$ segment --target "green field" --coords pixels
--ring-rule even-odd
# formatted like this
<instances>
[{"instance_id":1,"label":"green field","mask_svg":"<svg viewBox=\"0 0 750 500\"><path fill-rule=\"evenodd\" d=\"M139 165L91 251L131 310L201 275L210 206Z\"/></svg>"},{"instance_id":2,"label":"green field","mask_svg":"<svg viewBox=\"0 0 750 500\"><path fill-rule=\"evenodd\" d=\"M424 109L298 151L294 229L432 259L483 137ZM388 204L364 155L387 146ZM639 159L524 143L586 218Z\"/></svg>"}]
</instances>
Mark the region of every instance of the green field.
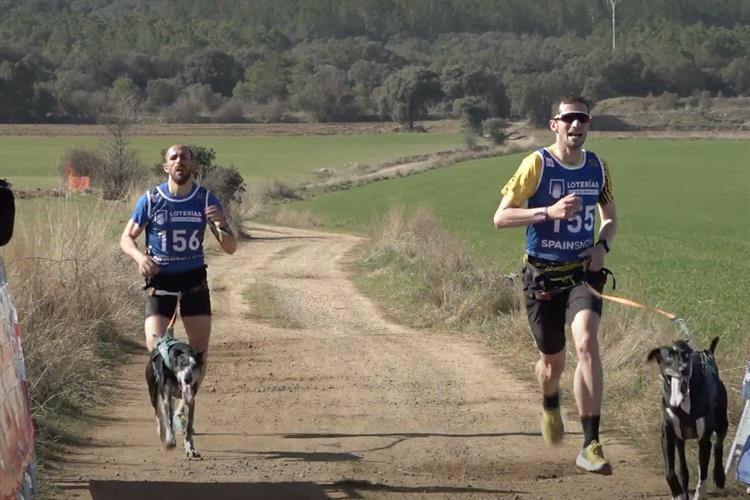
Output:
<instances>
[{"instance_id":1,"label":"green field","mask_svg":"<svg viewBox=\"0 0 750 500\"><path fill-rule=\"evenodd\" d=\"M217 163L224 166L235 165L248 183L274 179L288 181L297 181L309 178L314 169L325 167L341 168L354 162L364 164L381 162L407 156L454 148L462 143L461 135L440 133L418 134L386 133L338 136L221 137L183 136L135 137L131 144L145 164L151 165L160 161L159 152L173 143L194 144L215 149L217 153ZM7 178L21 189L58 187L57 166L67 151L76 148L92 148L100 146L101 140L95 137L65 136L52 137L34 136L1 136L0 141L0 178Z\"/></svg>"},{"instance_id":2,"label":"green field","mask_svg":"<svg viewBox=\"0 0 750 500\"><path fill-rule=\"evenodd\" d=\"M620 225L607 265L617 274L618 293L638 298L675 312L686 318L693 329L707 336L716 334L741 339L747 334L750 321L744 293L750 286L750 263L746 257L750 248L750 225L744 221L750 187L750 171L747 167L746 142L729 140L593 140L587 145L610 162ZM499 200L499 189L515 170L523 155L512 155L500 158L472 161L418 175L375 183L354 190L331 193L295 206L324 215L335 227L358 232L364 231L371 220L398 203L406 206L427 205L448 226L463 236L479 257L508 271L517 270L523 250L523 229L496 230L491 221Z\"/></svg>"}]
</instances>

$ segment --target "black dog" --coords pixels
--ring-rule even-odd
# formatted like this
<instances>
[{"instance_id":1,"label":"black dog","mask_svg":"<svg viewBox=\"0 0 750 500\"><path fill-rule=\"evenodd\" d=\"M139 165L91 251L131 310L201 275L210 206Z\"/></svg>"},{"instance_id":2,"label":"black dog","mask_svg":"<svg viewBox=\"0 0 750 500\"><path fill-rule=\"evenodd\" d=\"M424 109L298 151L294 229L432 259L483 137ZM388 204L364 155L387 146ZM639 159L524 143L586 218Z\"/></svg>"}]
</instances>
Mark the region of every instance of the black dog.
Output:
<instances>
[{"instance_id":1,"label":"black dog","mask_svg":"<svg viewBox=\"0 0 750 500\"><path fill-rule=\"evenodd\" d=\"M676 341L673 345L653 349L647 357L648 361L654 360L658 362L663 383L662 390L662 401L663 415L661 440L666 472L666 476L673 498L688 499L689 478L684 446L687 439L698 439L699 451L699 480L693 500L705 498L705 488L711 451L711 435L715 432L713 481L719 489L725 487L725 472L722 464L723 444L728 428L726 388L720 379L714 355L719 338L715 337L708 350L693 351L685 341ZM680 484L675 473L675 444L680 458Z\"/></svg>"},{"instance_id":2,"label":"black dog","mask_svg":"<svg viewBox=\"0 0 750 500\"><path fill-rule=\"evenodd\" d=\"M202 364L202 353L196 353L184 342L174 340L171 336L165 335L160 340L150 358L146 368L146 379L148 384L151 402L155 410L157 422L157 432L166 449L175 447L175 431L183 433L185 452L189 458L200 457L193 444L193 421L195 406L195 399L200 379ZM179 401L177 408L172 407L175 399Z\"/></svg>"}]
</instances>

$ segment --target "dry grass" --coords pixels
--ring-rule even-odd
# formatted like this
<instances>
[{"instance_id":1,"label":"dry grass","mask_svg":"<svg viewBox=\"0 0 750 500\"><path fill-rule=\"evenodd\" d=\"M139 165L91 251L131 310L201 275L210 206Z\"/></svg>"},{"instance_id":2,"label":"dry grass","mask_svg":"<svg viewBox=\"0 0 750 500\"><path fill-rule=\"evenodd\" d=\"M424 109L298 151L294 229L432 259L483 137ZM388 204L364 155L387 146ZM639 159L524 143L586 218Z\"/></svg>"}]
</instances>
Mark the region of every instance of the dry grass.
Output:
<instances>
[{"instance_id":1,"label":"dry grass","mask_svg":"<svg viewBox=\"0 0 750 500\"><path fill-rule=\"evenodd\" d=\"M440 226L433 215L426 208L419 208L408 217L402 207L396 207L375 223L370 230L370 248L363 262L368 267L395 267L409 273L415 286L403 288L418 294L417 301L428 303L433 310L426 314L450 326L470 324L496 323L500 315L506 315L517 308L518 296L515 284L508 278L486 269L480 269L461 241Z\"/></svg>"},{"instance_id":2,"label":"dry grass","mask_svg":"<svg viewBox=\"0 0 750 500\"><path fill-rule=\"evenodd\" d=\"M33 416L37 426L36 451L43 465L60 451L59 444L73 437L68 435L66 415L81 419L86 409L101 401L104 395L102 366L109 364L135 334L135 324L140 324L140 316L134 316L137 291L126 284L133 279L131 266L127 265L113 235L113 226L118 225L121 205L94 201L89 198L71 197L52 200L30 201L20 206L15 235L5 254L11 289L19 314L29 377Z\"/></svg>"},{"instance_id":3,"label":"dry grass","mask_svg":"<svg viewBox=\"0 0 750 500\"><path fill-rule=\"evenodd\" d=\"M279 225L291 227L306 228L318 228L326 225L326 221L324 217L308 210L300 211L290 209L286 206L282 206L272 217L272 222Z\"/></svg>"}]
</instances>

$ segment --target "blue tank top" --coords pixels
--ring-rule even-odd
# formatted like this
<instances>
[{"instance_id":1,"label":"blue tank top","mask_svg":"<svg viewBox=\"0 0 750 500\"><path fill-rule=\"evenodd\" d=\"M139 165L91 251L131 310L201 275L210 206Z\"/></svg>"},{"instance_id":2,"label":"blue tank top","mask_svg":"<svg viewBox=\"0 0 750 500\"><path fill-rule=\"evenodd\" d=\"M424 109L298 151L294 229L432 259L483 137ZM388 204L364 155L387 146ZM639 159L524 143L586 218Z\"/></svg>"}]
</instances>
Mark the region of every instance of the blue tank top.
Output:
<instances>
[{"instance_id":1,"label":"blue tank top","mask_svg":"<svg viewBox=\"0 0 750 500\"><path fill-rule=\"evenodd\" d=\"M564 166L557 161L550 152L543 148L538 151L542 158L542 170L539 184L535 193L528 201L529 208L550 206L566 195L573 193L582 198L582 210L571 220L551 220L535 224L528 225L526 230L527 254L536 257L558 262L580 261L579 253L594 245L595 213L601 192L604 187L604 167L598 157L591 152L583 150L584 159L581 165L577 167Z\"/></svg>"},{"instance_id":2,"label":"blue tank top","mask_svg":"<svg viewBox=\"0 0 750 500\"><path fill-rule=\"evenodd\" d=\"M147 192L139 198L132 216L133 221L145 229L147 252L161 266L160 273L177 273L197 269L204 265L203 241L207 222L205 211L208 206L214 205L222 208L219 200L204 187L194 184L193 189L185 197L177 197L169 193L167 182L163 183Z\"/></svg>"}]
</instances>

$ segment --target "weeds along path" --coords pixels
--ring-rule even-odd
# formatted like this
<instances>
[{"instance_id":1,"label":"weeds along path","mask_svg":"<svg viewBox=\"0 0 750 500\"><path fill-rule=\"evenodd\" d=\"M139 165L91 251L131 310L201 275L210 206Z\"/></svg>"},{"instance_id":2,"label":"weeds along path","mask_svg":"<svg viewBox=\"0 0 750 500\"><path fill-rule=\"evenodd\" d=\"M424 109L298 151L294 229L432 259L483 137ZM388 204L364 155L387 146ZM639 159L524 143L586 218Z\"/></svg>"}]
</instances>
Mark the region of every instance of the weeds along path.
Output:
<instances>
[{"instance_id":1,"label":"weeds along path","mask_svg":"<svg viewBox=\"0 0 750 500\"><path fill-rule=\"evenodd\" d=\"M576 421L565 422L571 433L561 448L545 449L538 428L540 400L537 390L519 381L503 367L491 350L478 342L427 331L415 331L387 322L372 303L355 289L344 271L347 257L359 240L352 236L257 225L249 228L255 239L242 245L234 256L211 256L210 268L215 324L208 374L197 400L196 445L204 458L188 461L180 449L161 450L143 376L146 353L135 356L111 378L117 398L98 413L82 445L71 450L55 475L60 498L157 499L420 498L633 498L665 495L666 485L658 472L640 466L640 456L611 435L603 434L606 450L614 466L614 476L606 477L578 473L573 462L582 439Z\"/></svg>"}]
</instances>

